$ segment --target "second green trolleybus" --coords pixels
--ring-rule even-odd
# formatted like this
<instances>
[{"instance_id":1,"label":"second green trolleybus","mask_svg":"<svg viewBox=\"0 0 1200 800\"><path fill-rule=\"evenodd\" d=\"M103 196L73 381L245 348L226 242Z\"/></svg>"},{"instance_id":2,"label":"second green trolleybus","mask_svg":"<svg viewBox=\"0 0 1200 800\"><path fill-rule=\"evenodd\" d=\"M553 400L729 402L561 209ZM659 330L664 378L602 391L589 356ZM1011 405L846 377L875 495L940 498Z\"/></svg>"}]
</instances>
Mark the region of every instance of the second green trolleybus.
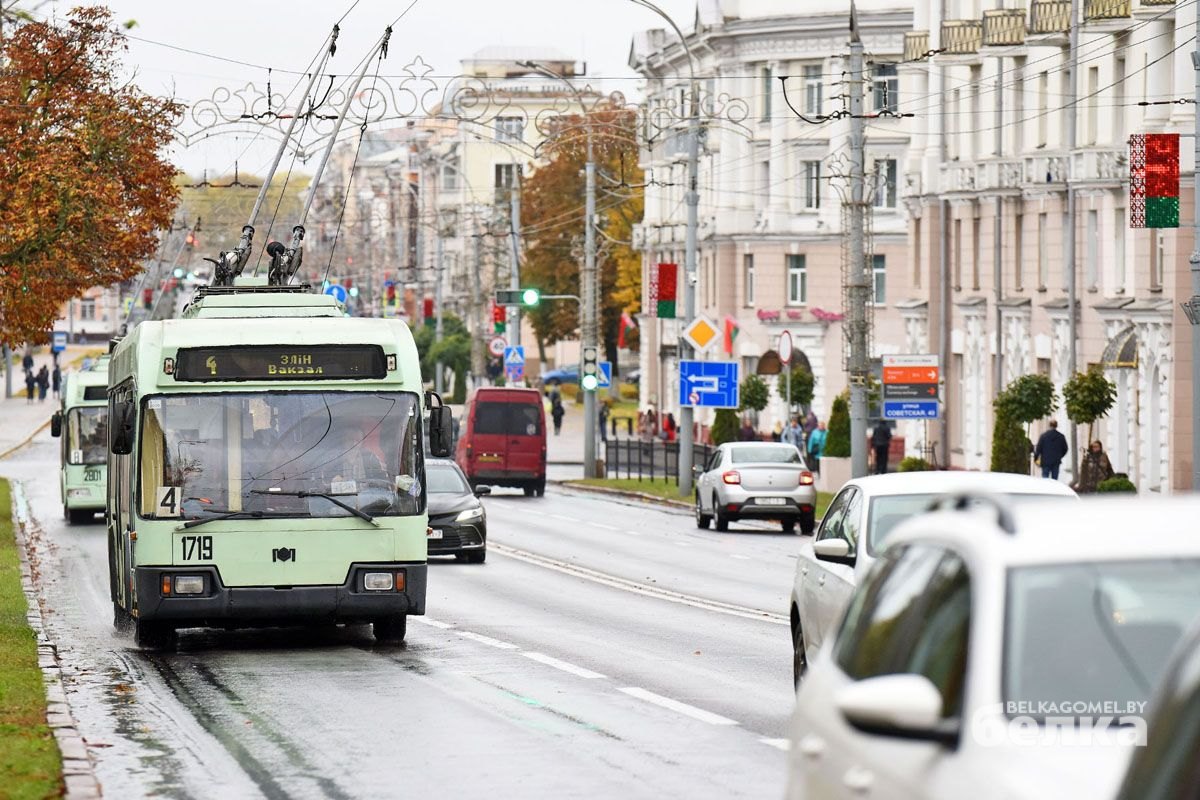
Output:
<instances>
[{"instance_id":1,"label":"second green trolleybus","mask_svg":"<svg viewBox=\"0 0 1200 800\"><path fill-rule=\"evenodd\" d=\"M60 394L60 408L51 419L51 435L60 439L60 490L65 518L75 524L91 522L106 506L106 467L108 446L107 406L108 356L104 356L85 369L64 373Z\"/></svg>"}]
</instances>

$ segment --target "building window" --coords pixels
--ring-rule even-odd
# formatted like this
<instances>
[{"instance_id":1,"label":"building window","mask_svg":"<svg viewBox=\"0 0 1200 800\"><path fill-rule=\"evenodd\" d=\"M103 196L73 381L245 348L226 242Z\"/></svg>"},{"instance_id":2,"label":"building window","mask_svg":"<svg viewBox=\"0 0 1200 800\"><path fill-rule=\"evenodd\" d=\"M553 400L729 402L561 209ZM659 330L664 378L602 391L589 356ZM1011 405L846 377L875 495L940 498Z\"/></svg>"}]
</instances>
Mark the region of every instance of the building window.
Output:
<instances>
[{"instance_id":1,"label":"building window","mask_svg":"<svg viewBox=\"0 0 1200 800\"><path fill-rule=\"evenodd\" d=\"M1046 291L1049 279L1049 260L1047 235L1048 219L1048 213L1039 213L1037 224L1038 270L1038 291Z\"/></svg>"},{"instance_id":2,"label":"building window","mask_svg":"<svg viewBox=\"0 0 1200 800\"><path fill-rule=\"evenodd\" d=\"M804 161L804 185L805 189L804 200L804 208L809 209L819 209L821 198L821 161Z\"/></svg>"},{"instance_id":3,"label":"building window","mask_svg":"<svg viewBox=\"0 0 1200 800\"><path fill-rule=\"evenodd\" d=\"M517 172L515 164L496 164L494 167L494 187L497 189L510 189L515 188Z\"/></svg>"},{"instance_id":4,"label":"building window","mask_svg":"<svg viewBox=\"0 0 1200 800\"><path fill-rule=\"evenodd\" d=\"M913 250L914 255L912 262L912 281L914 289L920 289L922 285L921 273L923 256L922 250L923 236L922 220L918 218L915 222L913 230L913 239L914 243Z\"/></svg>"},{"instance_id":5,"label":"building window","mask_svg":"<svg viewBox=\"0 0 1200 800\"><path fill-rule=\"evenodd\" d=\"M496 118L495 123L495 140L499 142L521 142L523 137L524 121L522 117L506 116L501 116Z\"/></svg>"},{"instance_id":6,"label":"building window","mask_svg":"<svg viewBox=\"0 0 1200 800\"><path fill-rule=\"evenodd\" d=\"M459 170L457 161L447 161L442 164L441 169L441 177L442 189L448 191L453 191L458 189L459 181Z\"/></svg>"},{"instance_id":7,"label":"building window","mask_svg":"<svg viewBox=\"0 0 1200 800\"><path fill-rule=\"evenodd\" d=\"M1025 94L1024 59L1014 59L1013 98L1013 119L1018 120L1016 124L1012 126L1012 153L1021 153L1024 148Z\"/></svg>"},{"instance_id":8,"label":"building window","mask_svg":"<svg viewBox=\"0 0 1200 800\"><path fill-rule=\"evenodd\" d=\"M874 304L884 304L886 301L886 259L884 255L876 254L872 257L873 297Z\"/></svg>"},{"instance_id":9,"label":"building window","mask_svg":"<svg viewBox=\"0 0 1200 800\"><path fill-rule=\"evenodd\" d=\"M743 266L745 301L745 305L752 308L755 304L755 275L754 258L753 254L743 254Z\"/></svg>"},{"instance_id":10,"label":"building window","mask_svg":"<svg viewBox=\"0 0 1200 800\"><path fill-rule=\"evenodd\" d=\"M1024 219L1022 214L1016 214L1014 220L1014 289L1021 292L1024 288L1023 277L1023 258L1024 254L1023 233L1023 229Z\"/></svg>"},{"instance_id":11,"label":"building window","mask_svg":"<svg viewBox=\"0 0 1200 800\"><path fill-rule=\"evenodd\" d=\"M1097 291L1099 282L1099 222L1097 210L1088 210L1086 220L1086 231L1085 276L1086 288L1091 291Z\"/></svg>"},{"instance_id":12,"label":"building window","mask_svg":"<svg viewBox=\"0 0 1200 800\"><path fill-rule=\"evenodd\" d=\"M947 156L951 161L959 160L961 151L958 133L960 129L959 116L959 111L961 107L961 89L955 89L950 95L950 103L949 112L946 119L946 134Z\"/></svg>"},{"instance_id":13,"label":"building window","mask_svg":"<svg viewBox=\"0 0 1200 800\"><path fill-rule=\"evenodd\" d=\"M895 208L897 201L897 162L894 158L875 161L875 176L876 184L873 205L877 208Z\"/></svg>"},{"instance_id":14,"label":"building window","mask_svg":"<svg viewBox=\"0 0 1200 800\"><path fill-rule=\"evenodd\" d=\"M880 64L875 67L873 77L873 103L875 112L883 112L896 113L898 109L898 78L897 67L893 64Z\"/></svg>"},{"instance_id":15,"label":"building window","mask_svg":"<svg viewBox=\"0 0 1200 800\"><path fill-rule=\"evenodd\" d=\"M972 289L978 291L981 286L981 265L982 259L981 236L981 220L979 216L974 216L972 222Z\"/></svg>"},{"instance_id":16,"label":"building window","mask_svg":"<svg viewBox=\"0 0 1200 800\"><path fill-rule=\"evenodd\" d=\"M1162 291L1164 279L1164 264L1165 258L1164 237L1161 229L1151 229L1150 238L1150 291Z\"/></svg>"},{"instance_id":17,"label":"building window","mask_svg":"<svg viewBox=\"0 0 1200 800\"><path fill-rule=\"evenodd\" d=\"M804 91L804 106L806 115L817 116L822 114L823 98L823 91L821 65L806 65L803 69Z\"/></svg>"},{"instance_id":18,"label":"building window","mask_svg":"<svg viewBox=\"0 0 1200 800\"><path fill-rule=\"evenodd\" d=\"M1115 59L1114 78L1114 120L1113 141L1122 142L1126 140L1125 133L1125 118L1126 90L1125 86L1126 74L1126 63L1125 58L1119 57Z\"/></svg>"},{"instance_id":19,"label":"building window","mask_svg":"<svg viewBox=\"0 0 1200 800\"><path fill-rule=\"evenodd\" d=\"M1037 147L1041 148L1047 146L1048 134L1048 120L1049 114L1048 101L1049 79L1048 72L1041 72L1038 77L1037 100Z\"/></svg>"},{"instance_id":20,"label":"building window","mask_svg":"<svg viewBox=\"0 0 1200 800\"><path fill-rule=\"evenodd\" d=\"M768 203L770 196L771 185L770 180L770 164L769 160L764 160L758 163L757 172L757 183L755 195L755 208L758 209L764 208Z\"/></svg>"},{"instance_id":21,"label":"building window","mask_svg":"<svg viewBox=\"0 0 1200 800\"><path fill-rule=\"evenodd\" d=\"M962 247L962 220L956 218L953 222L953 239L954 291L961 291L962 287L962 268L963 264Z\"/></svg>"},{"instance_id":22,"label":"building window","mask_svg":"<svg viewBox=\"0 0 1200 800\"><path fill-rule=\"evenodd\" d=\"M772 108L771 103L773 90L774 88L772 70L770 66L764 66L761 70L761 112L760 119L765 122L771 118Z\"/></svg>"},{"instance_id":23,"label":"building window","mask_svg":"<svg viewBox=\"0 0 1200 800\"><path fill-rule=\"evenodd\" d=\"M1127 232L1125 227L1126 223L1126 208L1117 208L1114 212L1114 224L1116 247L1114 270L1114 281L1116 292L1124 293L1126 280L1126 240Z\"/></svg>"},{"instance_id":24,"label":"building window","mask_svg":"<svg viewBox=\"0 0 1200 800\"><path fill-rule=\"evenodd\" d=\"M1094 146L1098 140L1098 131L1099 119L1098 115L1099 93L1099 67L1090 67L1088 71L1087 86L1087 143ZM1118 115L1123 112L1121 108L1115 108L1113 114Z\"/></svg>"},{"instance_id":25,"label":"building window","mask_svg":"<svg viewBox=\"0 0 1200 800\"><path fill-rule=\"evenodd\" d=\"M805 254L790 254L786 256L788 305L804 305L807 301L807 271Z\"/></svg>"},{"instance_id":26,"label":"building window","mask_svg":"<svg viewBox=\"0 0 1200 800\"><path fill-rule=\"evenodd\" d=\"M86 321L95 320L96 306L94 298L84 298L80 300L80 319Z\"/></svg>"}]
</instances>

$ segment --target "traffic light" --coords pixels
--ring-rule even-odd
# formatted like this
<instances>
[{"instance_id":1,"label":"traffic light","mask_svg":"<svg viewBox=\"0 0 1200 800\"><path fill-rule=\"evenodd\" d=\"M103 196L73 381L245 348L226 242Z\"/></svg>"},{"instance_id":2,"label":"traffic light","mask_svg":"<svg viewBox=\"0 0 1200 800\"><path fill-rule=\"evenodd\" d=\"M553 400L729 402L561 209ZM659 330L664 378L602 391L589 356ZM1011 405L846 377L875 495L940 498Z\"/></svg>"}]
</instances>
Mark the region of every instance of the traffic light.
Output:
<instances>
[{"instance_id":1,"label":"traffic light","mask_svg":"<svg viewBox=\"0 0 1200 800\"><path fill-rule=\"evenodd\" d=\"M501 306L518 305L529 307L535 307L539 304L541 297L540 289L532 288L514 290L496 290L495 302Z\"/></svg>"},{"instance_id":2,"label":"traffic light","mask_svg":"<svg viewBox=\"0 0 1200 800\"><path fill-rule=\"evenodd\" d=\"M396 301L396 292L395 285L389 282L385 287L385 291L386 303L389 305L394 305Z\"/></svg>"},{"instance_id":3,"label":"traffic light","mask_svg":"<svg viewBox=\"0 0 1200 800\"><path fill-rule=\"evenodd\" d=\"M423 298L423 316L427 323L434 317L434 299L430 297Z\"/></svg>"},{"instance_id":4,"label":"traffic light","mask_svg":"<svg viewBox=\"0 0 1200 800\"><path fill-rule=\"evenodd\" d=\"M586 391L594 391L598 388L599 384L598 347L594 346L584 346L582 350L581 387Z\"/></svg>"},{"instance_id":5,"label":"traffic light","mask_svg":"<svg viewBox=\"0 0 1200 800\"><path fill-rule=\"evenodd\" d=\"M506 331L506 322L507 316L505 306L497 302L493 304L493 313L494 333L501 334Z\"/></svg>"},{"instance_id":6,"label":"traffic light","mask_svg":"<svg viewBox=\"0 0 1200 800\"><path fill-rule=\"evenodd\" d=\"M183 278L185 275L185 270L179 267L177 267L173 270L173 274L176 279Z\"/></svg>"},{"instance_id":7,"label":"traffic light","mask_svg":"<svg viewBox=\"0 0 1200 800\"><path fill-rule=\"evenodd\" d=\"M143 307L150 310L153 306L153 293L152 289L143 289L142 296Z\"/></svg>"},{"instance_id":8,"label":"traffic light","mask_svg":"<svg viewBox=\"0 0 1200 800\"><path fill-rule=\"evenodd\" d=\"M521 291L521 304L527 307L536 307L540 301L540 290L533 288L527 288Z\"/></svg>"},{"instance_id":9,"label":"traffic light","mask_svg":"<svg viewBox=\"0 0 1200 800\"><path fill-rule=\"evenodd\" d=\"M190 249L195 247L197 244L197 238L194 233L189 231L186 236L185 241L186 247Z\"/></svg>"}]
</instances>

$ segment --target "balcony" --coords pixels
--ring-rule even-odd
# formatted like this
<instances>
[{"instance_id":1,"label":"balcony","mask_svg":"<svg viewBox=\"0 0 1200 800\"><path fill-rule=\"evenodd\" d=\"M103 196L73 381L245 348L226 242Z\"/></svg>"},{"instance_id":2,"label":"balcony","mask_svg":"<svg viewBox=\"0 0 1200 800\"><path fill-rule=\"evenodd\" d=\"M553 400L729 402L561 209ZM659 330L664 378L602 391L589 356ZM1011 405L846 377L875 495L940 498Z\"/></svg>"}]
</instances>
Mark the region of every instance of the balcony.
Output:
<instances>
[{"instance_id":1,"label":"balcony","mask_svg":"<svg viewBox=\"0 0 1200 800\"><path fill-rule=\"evenodd\" d=\"M982 23L982 42L984 46L1012 46L1024 44L1026 26L1024 9L999 9L984 11Z\"/></svg>"},{"instance_id":2,"label":"balcony","mask_svg":"<svg viewBox=\"0 0 1200 800\"><path fill-rule=\"evenodd\" d=\"M922 59L929 51L929 31L910 31L905 33L904 38L904 43L903 60L907 62L916 61Z\"/></svg>"},{"instance_id":3,"label":"balcony","mask_svg":"<svg viewBox=\"0 0 1200 800\"><path fill-rule=\"evenodd\" d=\"M942 22L941 33L942 52L952 55L966 55L978 53L981 45L982 35L982 22L978 20L950 20Z\"/></svg>"},{"instance_id":4,"label":"balcony","mask_svg":"<svg viewBox=\"0 0 1200 800\"><path fill-rule=\"evenodd\" d=\"M979 189L1019 189L1024 182L1024 162L1019 160L1006 160L990 159L979 164L977 172L976 182Z\"/></svg>"},{"instance_id":5,"label":"balcony","mask_svg":"<svg viewBox=\"0 0 1200 800\"><path fill-rule=\"evenodd\" d=\"M1095 21L1130 18L1131 13L1132 0L1084 0L1084 15L1085 21Z\"/></svg>"},{"instance_id":6,"label":"balcony","mask_svg":"<svg viewBox=\"0 0 1200 800\"><path fill-rule=\"evenodd\" d=\"M1140 5L1150 7L1169 6L1174 5L1174 0L1140 0Z\"/></svg>"},{"instance_id":7,"label":"balcony","mask_svg":"<svg viewBox=\"0 0 1200 800\"><path fill-rule=\"evenodd\" d=\"M1028 34L1046 34L1065 33L1069 30L1071 14L1071 0L1034 0L1031 4L1028 30Z\"/></svg>"}]
</instances>

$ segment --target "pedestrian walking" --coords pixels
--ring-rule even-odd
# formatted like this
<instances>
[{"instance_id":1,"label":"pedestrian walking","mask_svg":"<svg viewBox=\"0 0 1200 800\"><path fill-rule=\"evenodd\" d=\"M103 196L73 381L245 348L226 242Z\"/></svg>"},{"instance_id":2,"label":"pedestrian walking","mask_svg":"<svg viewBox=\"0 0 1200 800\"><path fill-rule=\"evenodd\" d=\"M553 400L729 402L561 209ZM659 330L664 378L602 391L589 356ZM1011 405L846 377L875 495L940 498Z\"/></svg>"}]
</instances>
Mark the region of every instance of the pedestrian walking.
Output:
<instances>
[{"instance_id":1,"label":"pedestrian walking","mask_svg":"<svg viewBox=\"0 0 1200 800\"><path fill-rule=\"evenodd\" d=\"M31 368L25 371L25 379L27 395L27 404L34 402L34 394L36 386L36 378Z\"/></svg>"},{"instance_id":2,"label":"pedestrian walking","mask_svg":"<svg viewBox=\"0 0 1200 800\"><path fill-rule=\"evenodd\" d=\"M1057 480L1059 476L1060 467L1063 460L1069 451L1067 439L1057 428L1057 420L1050 420L1048 430L1041 434L1034 449L1034 459L1041 469L1042 477Z\"/></svg>"},{"instance_id":3,"label":"pedestrian walking","mask_svg":"<svg viewBox=\"0 0 1200 800\"><path fill-rule=\"evenodd\" d=\"M875 456L875 474L882 475L888 473L888 463L890 446L892 438L891 426L884 420L879 420L873 432L871 441Z\"/></svg>"},{"instance_id":4,"label":"pedestrian walking","mask_svg":"<svg viewBox=\"0 0 1200 800\"><path fill-rule=\"evenodd\" d=\"M788 427L784 429L781 435L781 441L792 445L802 452L804 445L804 435L803 430L799 423L798 418L793 416L790 421Z\"/></svg>"},{"instance_id":5,"label":"pedestrian walking","mask_svg":"<svg viewBox=\"0 0 1200 800\"><path fill-rule=\"evenodd\" d=\"M817 427L809 436L807 440L808 456L808 466L811 471L819 474L820 470L820 463L823 453L827 434L826 423L820 421Z\"/></svg>"},{"instance_id":6,"label":"pedestrian walking","mask_svg":"<svg viewBox=\"0 0 1200 800\"><path fill-rule=\"evenodd\" d=\"M802 427L805 435L806 440L810 434L818 428L818 419L814 411L810 408L807 413Z\"/></svg>"},{"instance_id":7,"label":"pedestrian walking","mask_svg":"<svg viewBox=\"0 0 1200 800\"><path fill-rule=\"evenodd\" d=\"M49 389L50 381L49 370L44 364L39 371L36 379L39 401L43 403L46 398Z\"/></svg>"},{"instance_id":8,"label":"pedestrian walking","mask_svg":"<svg viewBox=\"0 0 1200 800\"><path fill-rule=\"evenodd\" d=\"M56 360L51 376L51 383L53 396L58 399L60 393L62 378L61 369Z\"/></svg>"},{"instance_id":9,"label":"pedestrian walking","mask_svg":"<svg viewBox=\"0 0 1200 800\"><path fill-rule=\"evenodd\" d=\"M755 441L758 437L754 428L749 419L745 419L739 431L739 441Z\"/></svg>"},{"instance_id":10,"label":"pedestrian walking","mask_svg":"<svg viewBox=\"0 0 1200 800\"><path fill-rule=\"evenodd\" d=\"M610 411L608 400L602 400L599 405L598 415L599 429L601 442L607 442L607 430Z\"/></svg>"},{"instance_id":11,"label":"pedestrian walking","mask_svg":"<svg viewBox=\"0 0 1200 800\"><path fill-rule=\"evenodd\" d=\"M1098 440L1092 442L1080 465L1079 481L1072 487L1079 493L1093 493L1097 491L1100 483L1114 476L1114 471L1108 456L1104 453L1102 443Z\"/></svg>"},{"instance_id":12,"label":"pedestrian walking","mask_svg":"<svg viewBox=\"0 0 1200 800\"><path fill-rule=\"evenodd\" d=\"M668 442L675 442L678 431L678 425L672 413L667 411L663 422L664 440Z\"/></svg>"},{"instance_id":13,"label":"pedestrian walking","mask_svg":"<svg viewBox=\"0 0 1200 800\"><path fill-rule=\"evenodd\" d=\"M29 373L33 372L34 362L31 352L26 351L22 359L22 366L25 372Z\"/></svg>"},{"instance_id":14,"label":"pedestrian walking","mask_svg":"<svg viewBox=\"0 0 1200 800\"><path fill-rule=\"evenodd\" d=\"M777 442L781 442L782 440L783 426L781 422L777 420L771 434L772 441Z\"/></svg>"},{"instance_id":15,"label":"pedestrian walking","mask_svg":"<svg viewBox=\"0 0 1200 800\"><path fill-rule=\"evenodd\" d=\"M561 433L562 422L565 414L565 410L560 397L554 396L552 400L552 407L551 411L554 427L554 431L556 436Z\"/></svg>"}]
</instances>

